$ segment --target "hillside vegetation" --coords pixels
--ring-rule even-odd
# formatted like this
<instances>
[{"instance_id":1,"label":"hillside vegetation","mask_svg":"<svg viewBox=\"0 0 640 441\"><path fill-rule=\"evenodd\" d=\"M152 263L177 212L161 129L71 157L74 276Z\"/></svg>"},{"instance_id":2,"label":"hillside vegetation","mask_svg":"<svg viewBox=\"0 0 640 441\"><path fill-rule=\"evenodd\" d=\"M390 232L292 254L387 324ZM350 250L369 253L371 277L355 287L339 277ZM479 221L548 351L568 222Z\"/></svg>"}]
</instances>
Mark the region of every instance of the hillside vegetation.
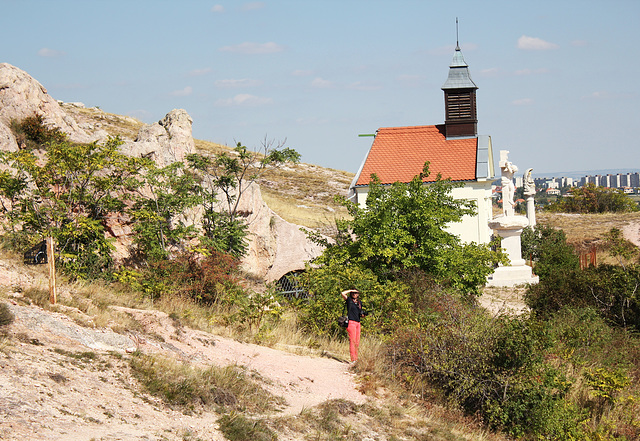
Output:
<instances>
[{"instance_id":1,"label":"hillside vegetation","mask_svg":"<svg viewBox=\"0 0 640 441\"><path fill-rule=\"evenodd\" d=\"M181 166L163 171L144 163L147 178L171 197L134 200L133 229L141 241L135 263L112 269L108 260L91 260L109 271L78 273L72 253L59 256L65 264L58 304L50 305L44 267L23 265L12 251L3 251L0 268L0 355L7 366L0 379L13 398L0 398L8 415L0 424L15 439L82 439L90 437L138 439L319 440L453 440L552 439L631 440L640 438L640 311L638 251L620 232L639 220L633 216L540 214L540 226L523 239L541 281L538 286L520 288L504 295L507 302L522 294L531 312L519 315L478 307L484 278L503 257L498 248L460 243L443 226L473 210L466 202L450 200L450 191L456 184L441 180L425 188L419 176L410 184L372 185L368 211L333 196L345 194L351 174L306 164L288 163L264 171L259 178L267 203L283 217L332 236L310 235L327 248L297 282L308 296L288 298L239 270L237 258L214 247L226 237L212 236L199 247L166 254L164 237L179 245L193 239L188 228L173 221L176 211L193 193L193 175ZM346 335L334 320L343 308L340 290L357 287L362 293L367 313L363 318L363 338L357 363L349 367ZM89 109L72 109L86 123L133 137L138 121ZM115 143L90 147L55 142L35 149L45 154L103 152L119 166ZM99 223L89 216L76 250L89 260L108 256L108 244L94 252L85 245L100 242ZM80 233L55 216L92 212L91 197L75 210L51 203L59 231L72 242ZM576 250L593 243L616 264L581 268ZM14 223L5 245L14 247L22 232L19 226L37 227L39 219L26 216ZM197 150L228 160L232 149L198 140ZM43 185L42 201L66 201L55 186ZM155 217L164 201L170 210L164 218ZM126 205L115 197L108 206L118 210ZM131 187L123 180L125 194Z\"/></svg>"}]
</instances>

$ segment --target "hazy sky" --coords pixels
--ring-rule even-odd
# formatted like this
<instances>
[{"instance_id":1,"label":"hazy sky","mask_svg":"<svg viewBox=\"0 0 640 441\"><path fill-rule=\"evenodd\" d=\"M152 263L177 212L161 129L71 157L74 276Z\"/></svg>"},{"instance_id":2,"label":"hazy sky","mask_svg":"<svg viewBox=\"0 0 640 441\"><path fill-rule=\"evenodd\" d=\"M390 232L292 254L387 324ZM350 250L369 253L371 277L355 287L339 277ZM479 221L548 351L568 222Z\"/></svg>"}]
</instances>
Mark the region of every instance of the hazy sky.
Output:
<instances>
[{"instance_id":1,"label":"hazy sky","mask_svg":"<svg viewBox=\"0 0 640 441\"><path fill-rule=\"evenodd\" d=\"M193 137L230 145L240 141L252 149L265 138L282 141L302 154L301 161L356 173L373 139L359 136L383 127L444 123L443 86L456 44L455 19L459 18L459 42L477 90L479 134L491 135L496 158L500 149L510 150L509 159L522 170L533 166L534 173L640 167L640 106L640 0L523 0L495 1L323 0L207 1L117 0L0 0L0 61L20 67L45 86L55 99L99 107L107 112L133 116L148 124L157 121L174 108L183 108L193 117Z\"/></svg>"}]
</instances>

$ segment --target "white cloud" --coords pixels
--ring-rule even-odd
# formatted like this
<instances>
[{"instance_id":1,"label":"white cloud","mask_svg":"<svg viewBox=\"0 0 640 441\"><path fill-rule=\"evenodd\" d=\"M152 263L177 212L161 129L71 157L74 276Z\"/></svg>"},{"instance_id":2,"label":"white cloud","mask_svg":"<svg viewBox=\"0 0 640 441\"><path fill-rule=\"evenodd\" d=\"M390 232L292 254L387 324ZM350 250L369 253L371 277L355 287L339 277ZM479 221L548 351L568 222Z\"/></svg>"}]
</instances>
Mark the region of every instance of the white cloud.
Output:
<instances>
[{"instance_id":1,"label":"white cloud","mask_svg":"<svg viewBox=\"0 0 640 441\"><path fill-rule=\"evenodd\" d=\"M223 80L218 80L214 83L216 87L223 88L253 87L258 86L262 84L262 82L258 80L248 79L225 79Z\"/></svg>"},{"instance_id":2,"label":"white cloud","mask_svg":"<svg viewBox=\"0 0 640 441\"><path fill-rule=\"evenodd\" d=\"M605 91L595 91L597 92L593 92L589 97L589 98L600 99L604 99L611 98L611 94L609 92Z\"/></svg>"},{"instance_id":3,"label":"white cloud","mask_svg":"<svg viewBox=\"0 0 640 441\"><path fill-rule=\"evenodd\" d=\"M65 55L66 55L65 52L52 49L48 48L42 48L38 51L38 55L42 57L53 58L61 57Z\"/></svg>"},{"instance_id":4,"label":"white cloud","mask_svg":"<svg viewBox=\"0 0 640 441\"><path fill-rule=\"evenodd\" d=\"M239 94L231 98L217 100L214 104L217 106L225 107L232 106L257 106L269 104L273 102L272 98L263 97L259 97L254 95L248 94Z\"/></svg>"},{"instance_id":5,"label":"white cloud","mask_svg":"<svg viewBox=\"0 0 640 441\"><path fill-rule=\"evenodd\" d=\"M200 76L205 75L211 72L213 70L210 68L202 68L200 69L195 69L189 72L189 76Z\"/></svg>"},{"instance_id":6,"label":"white cloud","mask_svg":"<svg viewBox=\"0 0 640 441\"><path fill-rule=\"evenodd\" d=\"M351 83L348 87L348 89L366 91L377 90L381 89L381 85L367 84L363 83L359 81L358 81Z\"/></svg>"},{"instance_id":7,"label":"white cloud","mask_svg":"<svg viewBox=\"0 0 640 441\"><path fill-rule=\"evenodd\" d=\"M246 42L235 45L225 46L219 49L220 51L225 52L229 52L245 54L265 54L281 52L284 50L284 46L279 45L274 42L268 42L263 44L252 42Z\"/></svg>"},{"instance_id":8,"label":"white cloud","mask_svg":"<svg viewBox=\"0 0 640 441\"><path fill-rule=\"evenodd\" d=\"M334 83L328 80L326 80L320 77L316 77L316 78L312 80L311 85L312 87L321 88L330 88L334 86Z\"/></svg>"},{"instance_id":9,"label":"white cloud","mask_svg":"<svg viewBox=\"0 0 640 441\"><path fill-rule=\"evenodd\" d=\"M192 94L193 90L191 86L187 86L183 89L174 91L170 93L173 96L181 97L186 96L188 96Z\"/></svg>"},{"instance_id":10,"label":"white cloud","mask_svg":"<svg viewBox=\"0 0 640 441\"><path fill-rule=\"evenodd\" d=\"M517 44L517 49L528 50L547 50L556 49L559 47L557 44L546 41L536 37L531 37L524 35L518 39Z\"/></svg>"},{"instance_id":11,"label":"white cloud","mask_svg":"<svg viewBox=\"0 0 640 441\"><path fill-rule=\"evenodd\" d=\"M223 5L217 4L211 8L211 12L217 13L221 13L225 12L225 9Z\"/></svg>"},{"instance_id":12,"label":"white cloud","mask_svg":"<svg viewBox=\"0 0 640 441\"><path fill-rule=\"evenodd\" d=\"M254 2L249 2L242 5L242 10L245 11L250 11L255 10L262 9L267 5L263 2L256 1Z\"/></svg>"},{"instance_id":13,"label":"white cloud","mask_svg":"<svg viewBox=\"0 0 640 441\"><path fill-rule=\"evenodd\" d=\"M499 68L495 67L491 68L489 68L481 70L480 71L480 75L486 77L495 77L500 75L501 71Z\"/></svg>"},{"instance_id":14,"label":"white cloud","mask_svg":"<svg viewBox=\"0 0 640 441\"><path fill-rule=\"evenodd\" d=\"M512 104L518 106L524 106L533 104L534 100L530 98L523 98L521 99L520 99L512 101Z\"/></svg>"},{"instance_id":15,"label":"white cloud","mask_svg":"<svg viewBox=\"0 0 640 441\"><path fill-rule=\"evenodd\" d=\"M313 74L313 71L311 70L300 70L300 69L292 72L292 75L295 76L309 76Z\"/></svg>"},{"instance_id":16,"label":"white cloud","mask_svg":"<svg viewBox=\"0 0 640 441\"><path fill-rule=\"evenodd\" d=\"M545 68L531 69L526 68L519 70L515 71L515 75L519 75L520 76L524 75L543 74L549 73L549 69Z\"/></svg>"}]
</instances>

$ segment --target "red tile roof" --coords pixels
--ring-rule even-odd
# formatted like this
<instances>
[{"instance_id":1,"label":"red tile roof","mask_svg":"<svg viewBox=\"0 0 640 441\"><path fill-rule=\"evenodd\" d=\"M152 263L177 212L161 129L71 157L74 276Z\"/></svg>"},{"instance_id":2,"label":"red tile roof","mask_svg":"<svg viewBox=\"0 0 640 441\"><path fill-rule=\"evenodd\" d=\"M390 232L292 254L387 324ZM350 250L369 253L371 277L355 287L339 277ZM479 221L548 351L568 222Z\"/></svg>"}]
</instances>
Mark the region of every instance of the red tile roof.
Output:
<instances>
[{"instance_id":1,"label":"red tile roof","mask_svg":"<svg viewBox=\"0 0 640 441\"><path fill-rule=\"evenodd\" d=\"M439 171L443 178L450 178L455 181L476 180L477 138L451 139L447 140L444 135L444 125L379 128L355 186L368 185L370 181L370 175L375 173L384 185L398 181L407 182L420 173L426 160L430 162L430 175L424 182L434 181Z\"/></svg>"}]
</instances>

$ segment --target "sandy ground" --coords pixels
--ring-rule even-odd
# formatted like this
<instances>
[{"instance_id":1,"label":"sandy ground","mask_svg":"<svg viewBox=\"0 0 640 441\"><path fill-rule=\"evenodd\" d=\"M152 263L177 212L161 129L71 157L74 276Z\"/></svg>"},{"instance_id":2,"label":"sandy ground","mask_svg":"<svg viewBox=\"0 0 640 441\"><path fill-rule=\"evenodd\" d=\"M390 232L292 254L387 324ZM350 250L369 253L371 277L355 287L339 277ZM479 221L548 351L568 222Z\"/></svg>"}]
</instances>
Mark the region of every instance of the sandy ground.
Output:
<instances>
[{"instance_id":1,"label":"sandy ground","mask_svg":"<svg viewBox=\"0 0 640 441\"><path fill-rule=\"evenodd\" d=\"M640 222L630 222L622 228L623 236L628 240L640 248Z\"/></svg>"},{"instance_id":2,"label":"sandy ground","mask_svg":"<svg viewBox=\"0 0 640 441\"><path fill-rule=\"evenodd\" d=\"M157 353L203 366L212 365L237 365L258 373L272 393L285 399L287 403L273 415L293 415L327 400L340 398L357 403L365 403L365 396L358 392L354 374L347 363L321 356L296 355L290 352L240 342L184 327L176 328L173 321L164 312L118 308L142 324L143 330L119 334L107 329L93 329L79 326L65 313L47 311L20 301L20 290L43 282L36 275L26 273L19 267L0 261L0 289L8 290L11 309L17 319L9 328L10 339L0 340L0 440L181 440L185 439L224 440L217 428L218 413L208 412L186 415L165 405L160 400L145 393L131 376L125 359L127 353L137 350L147 353ZM84 360L70 354L94 353L95 358ZM83 314L76 309L73 314Z\"/></svg>"}]
</instances>

